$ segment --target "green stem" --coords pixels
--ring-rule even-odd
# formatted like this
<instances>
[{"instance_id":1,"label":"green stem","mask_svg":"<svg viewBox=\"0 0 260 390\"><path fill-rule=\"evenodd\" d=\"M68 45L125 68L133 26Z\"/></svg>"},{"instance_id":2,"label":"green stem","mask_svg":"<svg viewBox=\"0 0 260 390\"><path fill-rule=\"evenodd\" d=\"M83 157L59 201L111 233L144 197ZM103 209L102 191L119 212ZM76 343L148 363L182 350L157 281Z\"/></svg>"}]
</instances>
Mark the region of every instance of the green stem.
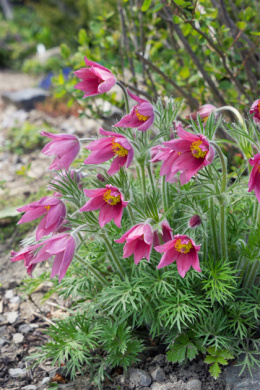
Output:
<instances>
[{"instance_id":1,"label":"green stem","mask_svg":"<svg viewBox=\"0 0 260 390\"><path fill-rule=\"evenodd\" d=\"M127 205L127 210L129 214L129 215L132 225L134 224L134 216L132 208L130 204Z\"/></svg>"},{"instance_id":2,"label":"green stem","mask_svg":"<svg viewBox=\"0 0 260 390\"><path fill-rule=\"evenodd\" d=\"M244 278L243 285L244 288L253 287L255 280L258 274L259 268L259 262L257 261L253 262L255 263L249 264L245 272Z\"/></svg>"},{"instance_id":3,"label":"green stem","mask_svg":"<svg viewBox=\"0 0 260 390\"><path fill-rule=\"evenodd\" d=\"M143 193L144 199L146 195L146 180L145 169L144 164L140 164L141 176L142 191Z\"/></svg>"},{"instance_id":4,"label":"green stem","mask_svg":"<svg viewBox=\"0 0 260 390\"><path fill-rule=\"evenodd\" d=\"M151 185L153 193L154 197L156 193L155 189L154 178L152 173L151 164L152 163L148 163L147 165L147 169Z\"/></svg>"},{"instance_id":5,"label":"green stem","mask_svg":"<svg viewBox=\"0 0 260 390\"><path fill-rule=\"evenodd\" d=\"M162 188L163 202L164 213L166 212L168 203L167 200L168 196L167 198L167 182L166 184L165 176L162 176L162 180L161 184Z\"/></svg>"},{"instance_id":6,"label":"green stem","mask_svg":"<svg viewBox=\"0 0 260 390\"><path fill-rule=\"evenodd\" d=\"M242 116L241 115L238 110L231 106L224 106L219 108L215 111L217 112L226 111L231 111L236 117L240 123L243 127L244 130L247 131L245 124L245 123Z\"/></svg>"},{"instance_id":7,"label":"green stem","mask_svg":"<svg viewBox=\"0 0 260 390\"><path fill-rule=\"evenodd\" d=\"M112 263L112 268L117 271L121 279L124 280L125 272L123 268L123 267L119 261L115 252L108 238L105 233L102 233L101 236L103 239L109 252L111 261Z\"/></svg>"},{"instance_id":8,"label":"green stem","mask_svg":"<svg viewBox=\"0 0 260 390\"><path fill-rule=\"evenodd\" d=\"M126 110L127 114L128 113L130 112L129 105L128 95L126 89L121 82L117 81L116 80L116 84L122 89L124 95Z\"/></svg>"},{"instance_id":9,"label":"green stem","mask_svg":"<svg viewBox=\"0 0 260 390\"><path fill-rule=\"evenodd\" d=\"M220 203L220 236L221 238L222 256L225 259L229 258L228 257L227 245L226 224L226 211L224 195L226 191L227 183L227 168L226 164L225 157L221 149L216 143L211 141L210 143L214 146L218 153L221 162L223 177L222 175L221 194L218 198Z\"/></svg>"},{"instance_id":10,"label":"green stem","mask_svg":"<svg viewBox=\"0 0 260 390\"><path fill-rule=\"evenodd\" d=\"M91 265L86 263L81 257L76 254L74 254L74 257L79 261L86 266L87 266L88 269L102 285L107 285L107 282L105 278L101 275L101 271L96 267L95 268Z\"/></svg>"},{"instance_id":11,"label":"green stem","mask_svg":"<svg viewBox=\"0 0 260 390\"><path fill-rule=\"evenodd\" d=\"M218 247L217 238L216 227L215 222L216 222L214 214L214 202L213 197L210 197L210 219L211 229L213 241L214 251L215 255L215 259L217 259L218 255Z\"/></svg>"},{"instance_id":12,"label":"green stem","mask_svg":"<svg viewBox=\"0 0 260 390\"><path fill-rule=\"evenodd\" d=\"M257 214L256 217L256 223L259 224L260 224L260 206L258 202Z\"/></svg>"}]
</instances>

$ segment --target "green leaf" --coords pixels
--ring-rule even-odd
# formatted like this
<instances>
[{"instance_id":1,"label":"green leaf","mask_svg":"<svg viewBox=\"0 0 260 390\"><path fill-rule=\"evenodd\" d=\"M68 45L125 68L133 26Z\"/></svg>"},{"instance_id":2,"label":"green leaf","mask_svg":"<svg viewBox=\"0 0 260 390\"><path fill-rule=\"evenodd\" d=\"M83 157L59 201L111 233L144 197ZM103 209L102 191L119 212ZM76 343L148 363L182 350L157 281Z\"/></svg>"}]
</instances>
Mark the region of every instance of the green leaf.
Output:
<instances>
[{"instance_id":1,"label":"green leaf","mask_svg":"<svg viewBox=\"0 0 260 390\"><path fill-rule=\"evenodd\" d=\"M219 376L221 372L221 370L217 362L215 362L209 369L209 371L214 379L217 379Z\"/></svg>"},{"instance_id":2,"label":"green leaf","mask_svg":"<svg viewBox=\"0 0 260 390\"><path fill-rule=\"evenodd\" d=\"M240 30L244 30L246 28L247 24L245 22L241 21L239 22L237 22L236 25Z\"/></svg>"},{"instance_id":3,"label":"green leaf","mask_svg":"<svg viewBox=\"0 0 260 390\"><path fill-rule=\"evenodd\" d=\"M178 24L182 21L180 17L176 15L173 15L172 19L173 21L173 23Z\"/></svg>"},{"instance_id":4,"label":"green leaf","mask_svg":"<svg viewBox=\"0 0 260 390\"><path fill-rule=\"evenodd\" d=\"M143 4L141 8L142 13L143 12L146 12L150 7L151 4L151 0L144 0Z\"/></svg>"}]
</instances>

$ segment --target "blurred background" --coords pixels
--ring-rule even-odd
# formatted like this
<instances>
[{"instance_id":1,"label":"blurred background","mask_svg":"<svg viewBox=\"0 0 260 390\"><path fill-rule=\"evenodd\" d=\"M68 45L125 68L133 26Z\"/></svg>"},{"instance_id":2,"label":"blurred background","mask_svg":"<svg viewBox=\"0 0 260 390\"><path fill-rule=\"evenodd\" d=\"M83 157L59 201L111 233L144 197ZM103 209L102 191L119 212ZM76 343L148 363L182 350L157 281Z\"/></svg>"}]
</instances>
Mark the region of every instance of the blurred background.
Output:
<instances>
[{"instance_id":1,"label":"blurred background","mask_svg":"<svg viewBox=\"0 0 260 390\"><path fill-rule=\"evenodd\" d=\"M18 218L16 208L50 193L45 189L49 179L47 169L51 160L39 152L45 143L38 131L43 129L53 132L68 132L81 137L96 136L100 125L108 129L124 112L123 96L116 86L107 94L82 100L83 92L73 89L78 80L72 72L85 66L84 56L109 68L125 86L130 86L133 92L154 102L160 96L165 99L170 96L183 101L184 116L206 102L216 106L233 105L242 112L247 113L252 102L259 98L260 48L260 8L258 0L63 0L0 0L0 223L0 250L6 253L12 247L16 247L21 237L33 228L34 224L16 226ZM243 156L235 154L237 165ZM78 157L83 161L84 152Z\"/></svg>"}]
</instances>

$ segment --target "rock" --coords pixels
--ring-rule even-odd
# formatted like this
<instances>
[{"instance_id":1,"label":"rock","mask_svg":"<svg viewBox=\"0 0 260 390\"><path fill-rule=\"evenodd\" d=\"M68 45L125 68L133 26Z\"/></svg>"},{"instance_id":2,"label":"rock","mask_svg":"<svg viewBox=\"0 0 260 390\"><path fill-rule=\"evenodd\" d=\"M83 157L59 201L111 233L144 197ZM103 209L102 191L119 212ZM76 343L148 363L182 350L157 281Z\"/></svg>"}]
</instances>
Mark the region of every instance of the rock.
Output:
<instances>
[{"instance_id":1,"label":"rock","mask_svg":"<svg viewBox=\"0 0 260 390\"><path fill-rule=\"evenodd\" d=\"M196 379L190 379L187 384L187 390L201 390L202 386L202 384L200 380Z\"/></svg>"},{"instance_id":2,"label":"rock","mask_svg":"<svg viewBox=\"0 0 260 390\"><path fill-rule=\"evenodd\" d=\"M226 382L226 387L235 390L260 390L260 368L256 367L251 369L252 375L250 373L248 369L245 369L241 375L242 376L238 376L241 370L241 366L231 365L226 367L223 373L224 378ZM244 356L245 355L241 355L239 361L243 360ZM255 358L258 359L258 355L255 355Z\"/></svg>"},{"instance_id":3,"label":"rock","mask_svg":"<svg viewBox=\"0 0 260 390\"><path fill-rule=\"evenodd\" d=\"M6 330L6 326L1 326L0 329L0 334L1 334Z\"/></svg>"},{"instance_id":4,"label":"rock","mask_svg":"<svg viewBox=\"0 0 260 390\"><path fill-rule=\"evenodd\" d=\"M4 344L8 343L8 341L2 338L0 338L0 346L1 348Z\"/></svg>"},{"instance_id":5,"label":"rock","mask_svg":"<svg viewBox=\"0 0 260 390\"><path fill-rule=\"evenodd\" d=\"M50 382L50 377L47 377L43 378L41 382L40 381L40 386L42 386Z\"/></svg>"},{"instance_id":6,"label":"rock","mask_svg":"<svg viewBox=\"0 0 260 390\"><path fill-rule=\"evenodd\" d=\"M163 383L159 383L157 382L153 383L151 387L149 388L152 390L187 390L187 386L184 382L180 380L181 381L179 381L175 383L169 382L170 381Z\"/></svg>"},{"instance_id":7,"label":"rock","mask_svg":"<svg viewBox=\"0 0 260 390\"><path fill-rule=\"evenodd\" d=\"M5 294L5 298L8 299L14 298L13 297L14 295L13 290L7 290Z\"/></svg>"},{"instance_id":8,"label":"rock","mask_svg":"<svg viewBox=\"0 0 260 390\"><path fill-rule=\"evenodd\" d=\"M20 333L27 334L29 332L33 330L33 327L32 329L31 324L24 324L20 325L18 329Z\"/></svg>"},{"instance_id":9,"label":"rock","mask_svg":"<svg viewBox=\"0 0 260 390\"><path fill-rule=\"evenodd\" d=\"M166 365L167 359L166 355L160 354L156 356L155 356L151 363L151 365L155 365L164 366Z\"/></svg>"},{"instance_id":10,"label":"rock","mask_svg":"<svg viewBox=\"0 0 260 390\"><path fill-rule=\"evenodd\" d=\"M20 333L15 333L13 336L13 342L16 344L20 343L24 340L24 336Z\"/></svg>"},{"instance_id":11,"label":"rock","mask_svg":"<svg viewBox=\"0 0 260 390\"><path fill-rule=\"evenodd\" d=\"M165 378L165 374L163 370L163 369L158 366L151 372L151 375L154 381L159 382L164 382L166 377Z\"/></svg>"},{"instance_id":12,"label":"rock","mask_svg":"<svg viewBox=\"0 0 260 390\"><path fill-rule=\"evenodd\" d=\"M9 279L8 281L4 281L2 285L2 288L6 290L15 288L17 285L18 284L16 280L14 279Z\"/></svg>"},{"instance_id":13,"label":"rock","mask_svg":"<svg viewBox=\"0 0 260 390\"><path fill-rule=\"evenodd\" d=\"M18 377L22 377L26 376L27 372L26 369L14 368L16 369L9 369L8 372L10 376L14 378Z\"/></svg>"},{"instance_id":14,"label":"rock","mask_svg":"<svg viewBox=\"0 0 260 390\"><path fill-rule=\"evenodd\" d=\"M146 372L142 370L133 368L130 368L129 371L129 379L131 383L137 386L150 386L152 379L150 375Z\"/></svg>"},{"instance_id":15,"label":"rock","mask_svg":"<svg viewBox=\"0 0 260 390\"><path fill-rule=\"evenodd\" d=\"M5 321L5 319L1 314L0 317L0 323Z\"/></svg>"},{"instance_id":16,"label":"rock","mask_svg":"<svg viewBox=\"0 0 260 390\"><path fill-rule=\"evenodd\" d=\"M7 321L11 324L15 323L19 316L19 313L16 311L12 311L14 312L7 312L3 314L6 316Z\"/></svg>"},{"instance_id":17,"label":"rock","mask_svg":"<svg viewBox=\"0 0 260 390\"><path fill-rule=\"evenodd\" d=\"M27 88L22 90L13 92L7 92L2 94L2 98L5 103L8 104L14 104L16 107L25 109L26 110L30 110L34 108L36 103L44 101L49 94L49 93L44 90L45 89L37 88Z\"/></svg>"},{"instance_id":18,"label":"rock","mask_svg":"<svg viewBox=\"0 0 260 390\"><path fill-rule=\"evenodd\" d=\"M19 304L21 302L21 298L18 296L14 296L14 297L10 299L10 303L15 304Z\"/></svg>"},{"instance_id":19,"label":"rock","mask_svg":"<svg viewBox=\"0 0 260 390\"><path fill-rule=\"evenodd\" d=\"M37 387L34 385L28 385L24 387L22 387L22 390L37 390Z\"/></svg>"}]
</instances>

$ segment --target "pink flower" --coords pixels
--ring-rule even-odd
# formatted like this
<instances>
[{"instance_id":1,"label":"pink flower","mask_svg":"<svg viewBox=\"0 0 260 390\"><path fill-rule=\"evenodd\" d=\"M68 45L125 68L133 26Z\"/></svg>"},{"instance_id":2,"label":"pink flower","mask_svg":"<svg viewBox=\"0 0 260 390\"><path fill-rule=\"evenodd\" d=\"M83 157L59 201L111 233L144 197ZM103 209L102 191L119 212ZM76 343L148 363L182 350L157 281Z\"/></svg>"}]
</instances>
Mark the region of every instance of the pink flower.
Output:
<instances>
[{"instance_id":1,"label":"pink flower","mask_svg":"<svg viewBox=\"0 0 260 390\"><path fill-rule=\"evenodd\" d=\"M123 208L127 206L128 202L123 200L123 196L118 189L109 184L105 188L101 188L92 190L85 189L84 192L87 196L91 198L79 211L91 211L95 210L100 209L99 218L99 224L101 228L112 220L114 220L114 223L119 227L121 227L121 221L123 212Z\"/></svg>"},{"instance_id":2,"label":"pink flower","mask_svg":"<svg viewBox=\"0 0 260 390\"><path fill-rule=\"evenodd\" d=\"M197 120L197 115L199 115L203 122L206 122L211 113L215 111L216 109L217 108L213 105L209 104L204 104L206 105L201 106L197 111L192 113L187 116L186 115L186 119L190 119L191 118L193 120Z\"/></svg>"},{"instance_id":3,"label":"pink flower","mask_svg":"<svg viewBox=\"0 0 260 390\"><path fill-rule=\"evenodd\" d=\"M106 138L102 138L92 142L85 148L92 151L92 152L88 158L84 162L84 164L100 164L109 160L114 157L115 157L108 171L108 174L112 175L119 171L121 167L125 165L127 169L132 161L134 155L134 151L127 139L123 136L114 132L106 131L100 127L99 133L106 136Z\"/></svg>"},{"instance_id":4,"label":"pink flower","mask_svg":"<svg viewBox=\"0 0 260 390\"><path fill-rule=\"evenodd\" d=\"M187 271L192 267L199 272L201 272L198 255L199 250L201 245L196 246L193 240L191 240L187 235L175 235L173 240L169 241L165 244L158 246L154 248L158 253L164 253L158 266L157 265L157 270L170 264L176 260L177 266L178 271L181 277L184 277Z\"/></svg>"},{"instance_id":5,"label":"pink flower","mask_svg":"<svg viewBox=\"0 0 260 390\"><path fill-rule=\"evenodd\" d=\"M249 182L248 185L249 187L248 192L255 191L255 195L259 203L260 203L260 153L259 153L254 156L254 157L249 159L249 164L254 167L253 168L250 174Z\"/></svg>"},{"instance_id":6,"label":"pink flower","mask_svg":"<svg viewBox=\"0 0 260 390\"><path fill-rule=\"evenodd\" d=\"M138 224L133 227L124 234L120 239L116 239L115 242L119 243L123 243L126 241L123 252L123 258L127 258L134 253L134 258L135 264L138 264L142 258L146 258L150 262L150 254L152 249L153 243L153 230L149 224Z\"/></svg>"},{"instance_id":7,"label":"pink flower","mask_svg":"<svg viewBox=\"0 0 260 390\"><path fill-rule=\"evenodd\" d=\"M200 225L201 223L201 219L199 215L195 215L191 217L188 223L190 228L194 228Z\"/></svg>"},{"instance_id":8,"label":"pink flower","mask_svg":"<svg viewBox=\"0 0 260 390\"><path fill-rule=\"evenodd\" d=\"M166 181L169 181L177 172L181 171L180 178L181 185L188 183L192 177L201 169L205 166L209 165L214 159L215 152L205 136L200 134L198 135L185 131L180 123L178 125L178 135L181 139L176 139L162 143L168 148L175 152L164 157L164 163L160 173L162 175L166 174ZM166 153L170 153L167 150Z\"/></svg>"},{"instance_id":9,"label":"pink flower","mask_svg":"<svg viewBox=\"0 0 260 390\"><path fill-rule=\"evenodd\" d=\"M55 185L64 184L66 185L69 184L68 177L69 174L70 176L70 177L77 185L79 189L82 189L83 185L82 178L84 177L82 173L77 171L73 169L71 169L69 173L66 171L62 171L58 173L60 174L55 175L54 179L53 179L48 187L48 190L51 191L55 190ZM53 196L57 197L61 197L64 196L60 193L56 191L55 191L53 195Z\"/></svg>"},{"instance_id":10,"label":"pink flower","mask_svg":"<svg viewBox=\"0 0 260 390\"><path fill-rule=\"evenodd\" d=\"M260 124L260 99L258 99L254 101L250 109L249 113L252 114L253 114L253 118L254 122L258 124L259 122Z\"/></svg>"},{"instance_id":11,"label":"pink flower","mask_svg":"<svg viewBox=\"0 0 260 390\"><path fill-rule=\"evenodd\" d=\"M154 162L163 161L163 163L160 170L160 174L161 176L166 175L166 181L172 183L177 182L178 180L176 176L177 171L176 173L175 169L172 173L171 169L174 162L177 158L180 155L169 148L162 146L164 145L159 145L152 148L151 151L152 158L149 162Z\"/></svg>"},{"instance_id":12,"label":"pink flower","mask_svg":"<svg viewBox=\"0 0 260 390\"><path fill-rule=\"evenodd\" d=\"M26 212L19 221L18 224L29 222L34 220L42 216L44 216L38 226L36 233L36 239L38 240L47 235L57 230L64 220L66 213L66 208L62 200L58 199L55 197L42 197L39 201L33 202L18 209L16 209L20 212Z\"/></svg>"},{"instance_id":13,"label":"pink flower","mask_svg":"<svg viewBox=\"0 0 260 390\"><path fill-rule=\"evenodd\" d=\"M65 275L68 268L73 258L76 246L75 239L71 235L67 234L58 234L44 241L31 246L25 248L18 252L11 251L11 262L22 260L26 261L25 262L25 266L27 269L27 273L32 277L32 272L38 262L45 261L55 255L51 274L51 278L59 274L59 283ZM35 250L42 246L42 248L38 251Z\"/></svg>"},{"instance_id":14,"label":"pink flower","mask_svg":"<svg viewBox=\"0 0 260 390\"><path fill-rule=\"evenodd\" d=\"M124 116L119 122L114 125L114 127L132 128L136 128L141 131L146 131L153 124L154 120L154 112L152 104L146 100L142 99L137 96L133 94L128 90L128 94L135 100L139 103L134 106L130 113Z\"/></svg>"},{"instance_id":15,"label":"pink flower","mask_svg":"<svg viewBox=\"0 0 260 390\"><path fill-rule=\"evenodd\" d=\"M42 153L49 156L57 155L52 164L49 168L50 170L55 169L53 170L65 169L67 170L76 157L80 149L80 144L78 139L76 136L67 134L53 134L46 131L40 131L41 135L52 139L53 140L50 142L42 149Z\"/></svg>"},{"instance_id":16,"label":"pink flower","mask_svg":"<svg viewBox=\"0 0 260 390\"><path fill-rule=\"evenodd\" d=\"M160 225L161 225L162 235L162 239L164 243L168 242L168 241L173 239L172 230L167 220L163 220ZM154 231L154 238L153 245L156 246L160 245L160 242L158 234L160 234L156 231Z\"/></svg>"},{"instance_id":17,"label":"pink flower","mask_svg":"<svg viewBox=\"0 0 260 390\"><path fill-rule=\"evenodd\" d=\"M80 90L84 92L84 98L91 96L99 95L109 91L115 85L116 81L116 77L106 68L99 64L89 60L85 56L84 58L85 62L88 68L82 68L74 72L77 77L83 80L76 84L74 88Z\"/></svg>"}]
</instances>

